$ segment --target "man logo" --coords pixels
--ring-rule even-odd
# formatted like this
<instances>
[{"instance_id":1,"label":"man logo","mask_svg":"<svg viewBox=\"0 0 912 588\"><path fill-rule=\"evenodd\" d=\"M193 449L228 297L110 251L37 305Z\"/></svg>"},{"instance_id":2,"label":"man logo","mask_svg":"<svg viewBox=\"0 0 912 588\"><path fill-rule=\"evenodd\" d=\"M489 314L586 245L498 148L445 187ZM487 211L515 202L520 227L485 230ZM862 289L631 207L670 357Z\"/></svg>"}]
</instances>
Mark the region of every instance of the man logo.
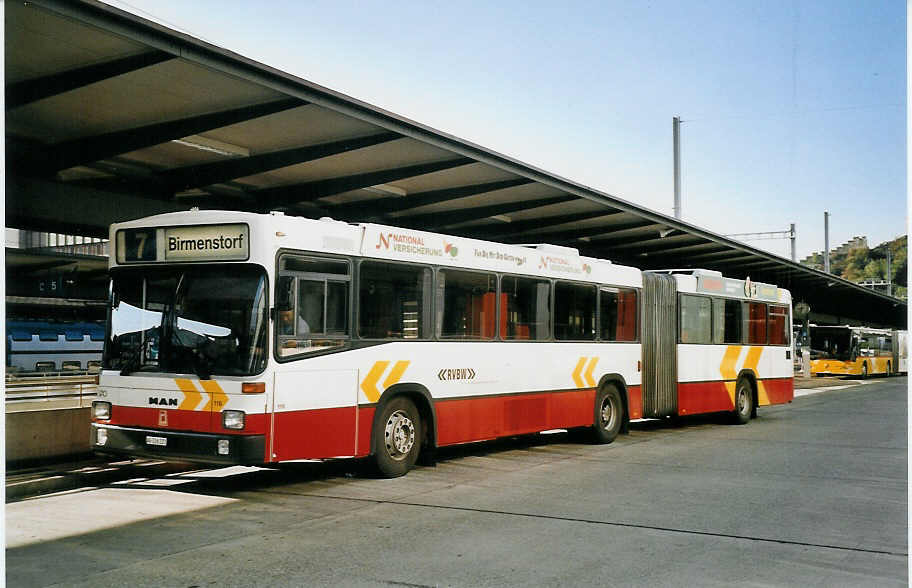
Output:
<instances>
[{"instance_id":1,"label":"man logo","mask_svg":"<svg viewBox=\"0 0 912 588\"><path fill-rule=\"evenodd\" d=\"M169 398L159 397L161 398L153 397L149 397L149 405L170 406L178 406L178 400L175 398Z\"/></svg>"}]
</instances>

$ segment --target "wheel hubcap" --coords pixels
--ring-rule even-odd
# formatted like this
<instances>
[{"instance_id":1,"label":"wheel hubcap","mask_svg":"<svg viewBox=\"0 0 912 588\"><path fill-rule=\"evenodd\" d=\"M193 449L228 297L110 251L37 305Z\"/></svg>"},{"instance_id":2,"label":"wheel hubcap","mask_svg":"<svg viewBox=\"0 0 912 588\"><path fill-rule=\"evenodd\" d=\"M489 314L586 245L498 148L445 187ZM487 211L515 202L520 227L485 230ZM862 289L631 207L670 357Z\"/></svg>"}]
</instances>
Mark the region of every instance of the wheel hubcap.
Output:
<instances>
[{"instance_id":1,"label":"wheel hubcap","mask_svg":"<svg viewBox=\"0 0 912 588\"><path fill-rule=\"evenodd\" d=\"M389 455L394 459L401 460L410 452L415 442L415 428L413 422L404 411L399 410L393 413L388 420L385 427L385 444Z\"/></svg>"},{"instance_id":2,"label":"wheel hubcap","mask_svg":"<svg viewBox=\"0 0 912 588\"><path fill-rule=\"evenodd\" d=\"M606 398L602 404L600 414L602 426L605 429L611 429L613 426L613 422L615 417L615 413L610 398Z\"/></svg>"},{"instance_id":3,"label":"wheel hubcap","mask_svg":"<svg viewBox=\"0 0 912 588\"><path fill-rule=\"evenodd\" d=\"M748 393L746 389L742 388L739 392L738 401L739 407L739 412L743 414L747 413L749 409L749 398Z\"/></svg>"}]
</instances>

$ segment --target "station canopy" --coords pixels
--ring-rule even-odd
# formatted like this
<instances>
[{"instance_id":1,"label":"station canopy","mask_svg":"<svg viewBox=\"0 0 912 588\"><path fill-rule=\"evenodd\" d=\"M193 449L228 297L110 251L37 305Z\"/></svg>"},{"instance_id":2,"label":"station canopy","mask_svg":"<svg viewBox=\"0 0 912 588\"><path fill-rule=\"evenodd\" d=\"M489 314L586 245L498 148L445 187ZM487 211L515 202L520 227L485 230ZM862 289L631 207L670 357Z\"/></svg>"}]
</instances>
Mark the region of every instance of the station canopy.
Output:
<instances>
[{"instance_id":1,"label":"station canopy","mask_svg":"<svg viewBox=\"0 0 912 588\"><path fill-rule=\"evenodd\" d=\"M560 177L99 2L32 0L5 4L6 156L6 227L102 237L113 222L192 207L252 211L282 210L287 214L386 224L510 243L550 243L578 248L580 253L646 269L703 268L791 289L795 300L809 302L813 316L904 328L906 303Z\"/></svg>"}]
</instances>

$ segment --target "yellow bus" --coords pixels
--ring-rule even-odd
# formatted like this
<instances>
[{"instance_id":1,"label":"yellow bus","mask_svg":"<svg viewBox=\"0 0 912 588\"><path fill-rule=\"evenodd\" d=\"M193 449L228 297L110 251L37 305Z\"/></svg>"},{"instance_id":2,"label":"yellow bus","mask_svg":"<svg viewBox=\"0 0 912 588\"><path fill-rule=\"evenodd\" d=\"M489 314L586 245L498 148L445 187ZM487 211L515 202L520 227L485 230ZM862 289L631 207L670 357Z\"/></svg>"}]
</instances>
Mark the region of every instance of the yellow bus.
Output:
<instances>
[{"instance_id":1,"label":"yellow bus","mask_svg":"<svg viewBox=\"0 0 912 588\"><path fill-rule=\"evenodd\" d=\"M810 328L811 366L810 371L812 375L848 375L864 377L875 374L890 375L897 371L893 341L895 332L891 330L844 326L812 326Z\"/></svg>"}]
</instances>

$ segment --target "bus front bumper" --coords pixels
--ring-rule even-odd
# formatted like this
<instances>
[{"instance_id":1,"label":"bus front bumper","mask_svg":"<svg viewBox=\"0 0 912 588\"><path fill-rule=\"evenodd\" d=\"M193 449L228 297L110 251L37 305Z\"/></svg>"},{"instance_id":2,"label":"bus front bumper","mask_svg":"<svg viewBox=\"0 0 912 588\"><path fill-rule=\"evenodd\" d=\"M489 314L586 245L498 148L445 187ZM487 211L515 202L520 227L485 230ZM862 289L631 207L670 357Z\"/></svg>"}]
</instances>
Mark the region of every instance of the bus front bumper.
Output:
<instances>
[{"instance_id":1,"label":"bus front bumper","mask_svg":"<svg viewBox=\"0 0 912 588\"><path fill-rule=\"evenodd\" d=\"M91 434L91 442L93 450L98 453L131 456L151 457L170 461L190 461L217 464L235 465L240 464L262 464L265 460L265 435L224 435L169 431L153 429L135 428L92 423Z\"/></svg>"}]
</instances>

